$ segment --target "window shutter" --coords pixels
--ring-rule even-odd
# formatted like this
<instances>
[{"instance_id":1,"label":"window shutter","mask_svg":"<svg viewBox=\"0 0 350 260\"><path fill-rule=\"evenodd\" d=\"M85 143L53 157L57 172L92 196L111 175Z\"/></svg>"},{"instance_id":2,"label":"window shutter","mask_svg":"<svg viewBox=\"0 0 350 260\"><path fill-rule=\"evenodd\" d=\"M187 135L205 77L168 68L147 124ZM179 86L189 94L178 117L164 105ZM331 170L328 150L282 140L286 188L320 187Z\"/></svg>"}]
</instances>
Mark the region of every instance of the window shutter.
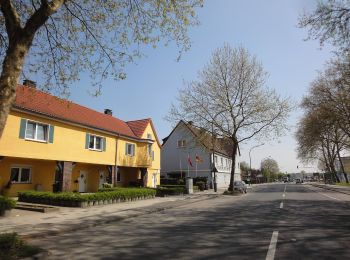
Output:
<instances>
[{"instance_id":1,"label":"window shutter","mask_svg":"<svg viewBox=\"0 0 350 260\"><path fill-rule=\"evenodd\" d=\"M49 143L53 143L54 135L54 126L53 125L49 125Z\"/></svg>"},{"instance_id":2,"label":"window shutter","mask_svg":"<svg viewBox=\"0 0 350 260\"><path fill-rule=\"evenodd\" d=\"M152 159L154 162L154 151L152 151Z\"/></svg>"},{"instance_id":3,"label":"window shutter","mask_svg":"<svg viewBox=\"0 0 350 260\"><path fill-rule=\"evenodd\" d=\"M103 149L101 150L106 151L106 138L102 138Z\"/></svg>"},{"instance_id":4,"label":"window shutter","mask_svg":"<svg viewBox=\"0 0 350 260\"><path fill-rule=\"evenodd\" d=\"M128 155L128 144L126 142L125 147L125 155Z\"/></svg>"},{"instance_id":5,"label":"window shutter","mask_svg":"<svg viewBox=\"0 0 350 260\"><path fill-rule=\"evenodd\" d=\"M26 124L27 120L22 118L20 122L20 126L19 137L20 139L24 139L25 138Z\"/></svg>"},{"instance_id":6,"label":"window shutter","mask_svg":"<svg viewBox=\"0 0 350 260\"><path fill-rule=\"evenodd\" d=\"M88 149L89 148L90 134L86 133L86 140L85 145L85 149Z\"/></svg>"},{"instance_id":7,"label":"window shutter","mask_svg":"<svg viewBox=\"0 0 350 260\"><path fill-rule=\"evenodd\" d=\"M132 155L135 156L135 145L132 145Z\"/></svg>"}]
</instances>

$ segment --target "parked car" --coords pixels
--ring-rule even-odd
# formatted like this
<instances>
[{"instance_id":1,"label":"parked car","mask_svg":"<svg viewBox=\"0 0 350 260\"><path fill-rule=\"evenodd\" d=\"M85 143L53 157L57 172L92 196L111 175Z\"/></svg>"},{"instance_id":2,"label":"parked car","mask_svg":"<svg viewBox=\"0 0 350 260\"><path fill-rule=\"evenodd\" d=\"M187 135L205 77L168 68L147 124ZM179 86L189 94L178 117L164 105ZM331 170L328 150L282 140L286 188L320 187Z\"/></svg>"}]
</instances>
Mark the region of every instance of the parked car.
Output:
<instances>
[{"instance_id":1,"label":"parked car","mask_svg":"<svg viewBox=\"0 0 350 260\"><path fill-rule=\"evenodd\" d=\"M247 186L244 181L235 181L233 186L234 190L237 190L241 192L242 193L247 193Z\"/></svg>"},{"instance_id":2,"label":"parked car","mask_svg":"<svg viewBox=\"0 0 350 260\"><path fill-rule=\"evenodd\" d=\"M296 180L296 184L301 184L303 181L301 179L297 178Z\"/></svg>"}]
</instances>

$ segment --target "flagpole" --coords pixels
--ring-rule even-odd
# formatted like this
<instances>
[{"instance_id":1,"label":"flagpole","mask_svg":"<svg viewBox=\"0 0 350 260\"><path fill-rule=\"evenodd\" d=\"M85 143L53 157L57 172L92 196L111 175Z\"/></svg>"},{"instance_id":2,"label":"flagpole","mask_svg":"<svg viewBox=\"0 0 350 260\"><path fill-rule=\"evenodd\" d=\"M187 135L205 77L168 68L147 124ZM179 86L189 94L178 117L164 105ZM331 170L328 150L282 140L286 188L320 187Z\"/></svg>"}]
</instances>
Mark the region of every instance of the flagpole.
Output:
<instances>
[{"instance_id":1,"label":"flagpole","mask_svg":"<svg viewBox=\"0 0 350 260\"><path fill-rule=\"evenodd\" d=\"M180 174L182 180L182 169L181 156L181 151L179 155L180 169Z\"/></svg>"},{"instance_id":2,"label":"flagpole","mask_svg":"<svg viewBox=\"0 0 350 260\"><path fill-rule=\"evenodd\" d=\"M195 176L197 179L197 163L198 165L197 158L197 154L196 156L196 160L195 158L196 162L196 176Z\"/></svg>"},{"instance_id":3,"label":"flagpole","mask_svg":"<svg viewBox=\"0 0 350 260\"><path fill-rule=\"evenodd\" d=\"M188 168L188 172L187 177L190 177L189 172L189 162L190 154L188 152L188 164L187 162Z\"/></svg>"}]
</instances>

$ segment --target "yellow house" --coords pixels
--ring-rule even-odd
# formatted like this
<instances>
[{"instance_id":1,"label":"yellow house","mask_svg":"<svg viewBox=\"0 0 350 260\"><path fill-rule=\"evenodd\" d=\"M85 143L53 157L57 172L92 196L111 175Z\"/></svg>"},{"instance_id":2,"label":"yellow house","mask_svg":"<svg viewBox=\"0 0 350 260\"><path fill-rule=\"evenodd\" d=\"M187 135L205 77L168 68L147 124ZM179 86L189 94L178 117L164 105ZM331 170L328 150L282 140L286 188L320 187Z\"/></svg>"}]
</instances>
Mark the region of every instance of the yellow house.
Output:
<instances>
[{"instance_id":1,"label":"yellow house","mask_svg":"<svg viewBox=\"0 0 350 260\"><path fill-rule=\"evenodd\" d=\"M146 119L126 122L112 116L112 111L108 109L101 113L68 101L63 100L44 92L38 90L33 86L18 86L16 101L9 114L3 134L0 140L0 192L13 196L19 191L28 190L61 191L94 192L105 183L110 183L116 186L140 186L154 187L160 183L160 144L151 119Z\"/></svg>"}]
</instances>

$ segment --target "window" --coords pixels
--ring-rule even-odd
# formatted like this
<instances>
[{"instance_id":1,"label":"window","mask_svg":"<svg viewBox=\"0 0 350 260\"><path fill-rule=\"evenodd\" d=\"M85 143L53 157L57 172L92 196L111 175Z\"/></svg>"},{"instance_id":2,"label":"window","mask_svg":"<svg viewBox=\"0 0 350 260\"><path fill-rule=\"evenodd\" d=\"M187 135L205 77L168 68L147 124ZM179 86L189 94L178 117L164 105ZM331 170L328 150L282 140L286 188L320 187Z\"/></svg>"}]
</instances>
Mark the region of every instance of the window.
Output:
<instances>
[{"instance_id":1,"label":"window","mask_svg":"<svg viewBox=\"0 0 350 260\"><path fill-rule=\"evenodd\" d=\"M152 144L148 144L148 154L150 158L152 155Z\"/></svg>"},{"instance_id":2,"label":"window","mask_svg":"<svg viewBox=\"0 0 350 260\"><path fill-rule=\"evenodd\" d=\"M186 147L186 140L182 139L184 140L178 140L177 145L179 148Z\"/></svg>"},{"instance_id":3,"label":"window","mask_svg":"<svg viewBox=\"0 0 350 260\"><path fill-rule=\"evenodd\" d=\"M91 135L90 134L89 145L89 149L96 150L97 150L101 151L102 149L102 137Z\"/></svg>"},{"instance_id":4,"label":"window","mask_svg":"<svg viewBox=\"0 0 350 260\"><path fill-rule=\"evenodd\" d=\"M152 135L151 134L147 134L147 139L152 139Z\"/></svg>"},{"instance_id":5,"label":"window","mask_svg":"<svg viewBox=\"0 0 350 260\"><path fill-rule=\"evenodd\" d=\"M223 158L221 156L221 166L223 166Z\"/></svg>"},{"instance_id":6,"label":"window","mask_svg":"<svg viewBox=\"0 0 350 260\"><path fill-rule=\"evenodd\" d=\"M16 183L30 183L31 181L31 168L29 167L12 167L11 170L11 176L10 178L11 182Z\"/></svg>"},{"instance_id":7,"label":"window","mask_svg":"<svg viewBox=\"0 0 350 260\"><path fill-rule=\"evenodd\" d=\"M135 154L135 144L126 143L125 152L126 155L134 156Z\"/></svg>"},{"instance_id":8,"label":"window","mask_svg":"<svg viewBox=\"0 0 350 260\"><path fill-rule=\"evenodd\" d=\"M25 138L31 140L46 142L48 141L48 132L49 126L45 124L42 124L31 121L27 121L26 129L25 134Z\"/></svg>"},{"instance_id":9,"label":"window","mask_svg":"<svg viewBox=\"0 0 350 260\"><path fill-rule=\"evenodd\" d=\"M218 157L216 156L214 156L214 161L216 165L218 162Z\"/></svg>"}]
</instances>

